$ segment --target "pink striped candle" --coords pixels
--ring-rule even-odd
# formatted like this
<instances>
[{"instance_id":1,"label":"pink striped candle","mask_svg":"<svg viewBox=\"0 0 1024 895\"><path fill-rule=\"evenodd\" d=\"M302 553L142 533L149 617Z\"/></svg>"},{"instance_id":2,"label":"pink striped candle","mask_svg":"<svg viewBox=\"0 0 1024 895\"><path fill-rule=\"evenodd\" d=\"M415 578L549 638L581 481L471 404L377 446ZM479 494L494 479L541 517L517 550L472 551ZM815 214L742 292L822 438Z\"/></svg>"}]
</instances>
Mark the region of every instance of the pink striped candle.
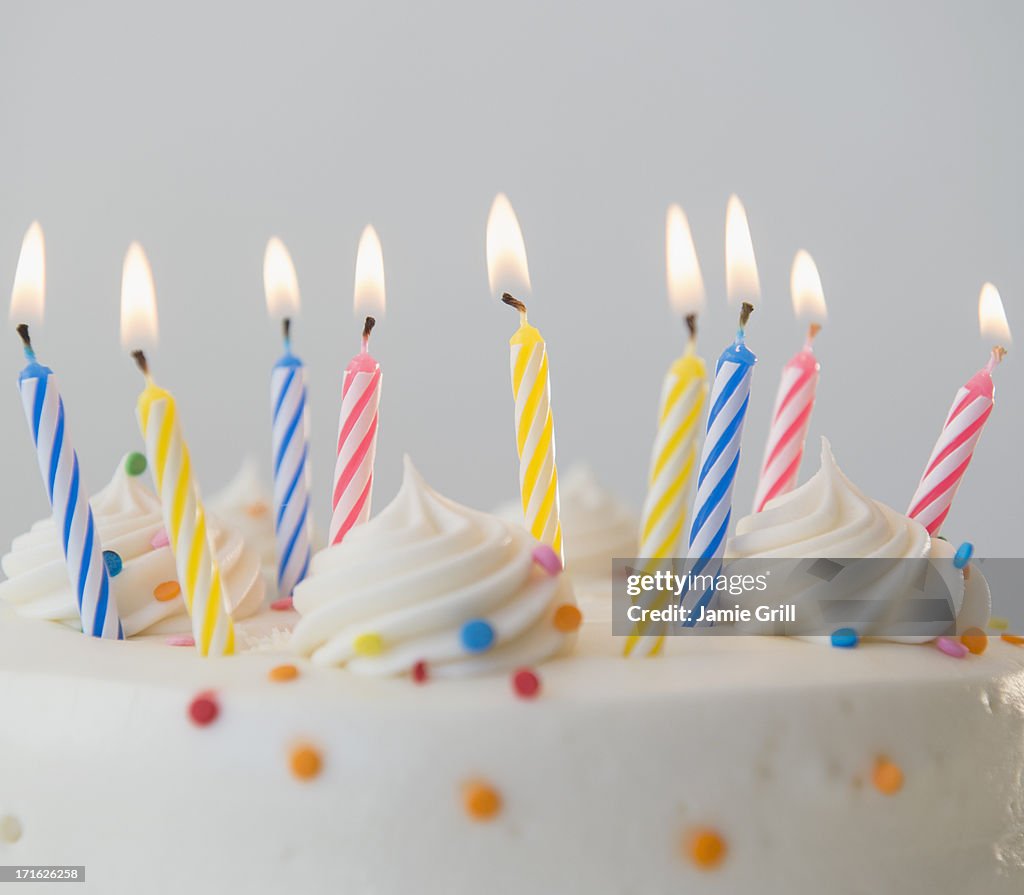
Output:
<instances>
[{"instance_id":1,"label":"pink striped candle","mask_svg":"<svg viewBox=\"0 0 1024 895\"><path fill-rule=\"evenodd\" d=\"M813 350L813 340L822 327L819 322L810 323L805 345L784 366L772 415L770 429L762 463L753 509L754 514L762 511L769 501L792 490L796 484L815 398L820 366ZM800 250L795 257L791 274L791 292L794 310L798 317L811 316L824 320L826 309L820 278L812 258L806 251Z\"/></svg>"},{"instance_id":2,"label":"pink striped candle","mask_svg":"<svg viewBox=\"0 0 1024 895\"><path fill-rule=\"evenodd\" d=\"M937 536L948 514L954 497L973 456L974 451L994 405L994 388L992 372L1006 353L1006 348L996 345L985 367L980 370L958 391L906 514L924 525L930 535ZM979 316L982 332L1009 343L1010 333L998 293L991 284L984 284L979 301Z\"/></svg>"},{"instance_id":3,"label":"pink striped candle","mask_svg":"<svg viewBox=\"0 0 1024 895\"><path fill-rule=\"evenodd\" d=\"M363 333L362 350L350 362L344 373L333 495L333 510L329 533L329 544L339 544L353 526L367 520L370 514L381 386L381 372L379 364L368 352L369 335L375 324L374 317L366 317Z\"/></svg>"}]
</instances>

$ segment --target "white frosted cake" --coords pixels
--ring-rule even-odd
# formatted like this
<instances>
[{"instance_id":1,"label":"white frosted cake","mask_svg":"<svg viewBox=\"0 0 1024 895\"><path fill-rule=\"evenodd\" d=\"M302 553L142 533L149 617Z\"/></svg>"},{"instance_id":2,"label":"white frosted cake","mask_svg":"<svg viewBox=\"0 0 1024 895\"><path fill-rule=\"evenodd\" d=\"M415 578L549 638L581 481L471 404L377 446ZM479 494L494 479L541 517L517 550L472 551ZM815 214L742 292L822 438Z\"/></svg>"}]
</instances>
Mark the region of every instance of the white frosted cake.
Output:
<instances>
[{"instance_id":1,"label":"white frosted cake","mask_svg":"<svg viewBox=\"0 0 1024 895\"><path fill-rule=\"evenodd\" d=\"M784 637L669 637L661 658L625 660L607 621L579 621L569 577L517 526L438 496L410 467L397 499L339 545L319 553L291 611L246 611L259 575L227 577L240 649L232 658L205 659L180 643L182 611L160 607L146 624L158 578L172 576L151 494L124 466L94 503L101 537L124 561L112 584L126 616L139 619L124 642L94 640L73 629L74 608L55 571L62 563L53 533L40 524L11 548L0 598L0 865L86 864L85 891L196 893L631 893L1018 893L1024 890L1024 649L1012 642L965 633L971 651L949 655L929 644L864 641L847 650ZM828 469L788 498L798 508L815 497L818 536L868 518L873 537L933 549L917 523L854 494ZM987 603L983 576L976 572L964 582L958 611L973 618ZM740 521L737 551L754 538L755 523ZM778 536L783 513L756 522ZM233 552L237 568L248 568L245 549Z\"/></svg>"}]
</instances>

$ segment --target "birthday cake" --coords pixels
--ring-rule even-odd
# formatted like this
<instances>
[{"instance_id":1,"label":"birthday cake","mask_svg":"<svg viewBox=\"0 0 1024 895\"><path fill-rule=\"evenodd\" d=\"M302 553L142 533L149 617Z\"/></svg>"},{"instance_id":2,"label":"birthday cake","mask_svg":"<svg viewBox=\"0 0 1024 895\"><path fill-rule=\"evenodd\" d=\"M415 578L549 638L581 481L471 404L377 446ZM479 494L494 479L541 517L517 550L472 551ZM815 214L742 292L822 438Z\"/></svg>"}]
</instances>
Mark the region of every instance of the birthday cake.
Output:
<instances>
[{"instance_id":1,"label":"birthday cake","mask_svg":"<svg viewBox=\"0 0 1024 895\"><path fill-rule=\"evenodd\" d=\"M158 578L174 579L153 501L130 457L94 501L98 524L124 565L112 580L129 620L127 641L84 637L72 628L73 600L58 584L59 553L46 523L16 541L3 566L10 577L0 592L0 865L86 865L85 890L114 895L139 892L580 893L760 892L787 893L1020 892L1024 882L1024 649L994 637L982 654L946 654L933 646L861 641L854 650L828 649L783 637L669 637L660 660L625 660L607 625L579 619L568 575L518 526L446 500L408 466L398 498L340 544L318 553L291 611L252 610L259 564L224 531L221 550L247 573L228 573L239 654L214 660L180 646L173 612L153 592ZM774 515L739 522L734 551L836 533L865 510L875 539L891 535L923 549L929 540L917 523L861 497L828 465ZM971 606L984 604L983 575L974 573Z\"/></svg>"}]
</instances>

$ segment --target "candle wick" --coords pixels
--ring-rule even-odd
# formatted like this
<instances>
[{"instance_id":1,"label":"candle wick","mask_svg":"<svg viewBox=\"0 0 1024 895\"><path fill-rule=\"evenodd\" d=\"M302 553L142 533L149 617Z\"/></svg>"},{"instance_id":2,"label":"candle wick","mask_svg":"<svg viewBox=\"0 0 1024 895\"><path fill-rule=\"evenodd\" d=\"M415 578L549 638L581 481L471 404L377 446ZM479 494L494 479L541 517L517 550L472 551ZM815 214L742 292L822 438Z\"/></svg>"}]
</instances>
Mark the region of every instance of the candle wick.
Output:
<instances>
[{"instance_id":1,"label":"candle wick","mask_svg":"<svg viewBox=\"0 0 1024 895\"><path fill-rule=\"evenodd\" d=\"M16 327L18 334L22 340L24 353L27 360L31 362L36 362L36 355L32 344L28 324L21 324Z\"/></svg>"},{"instance_id":2,"label":"candle wick","mask_svg":"<svg viewBox=\"0 0 1024 895\"><path fill-rule=\"evenodd\" d=\"M519 312L522 326L527 324L527 309L525 303L517 299L507 292L502 294L501 301L507 305L515 309Z\"/></svg>"},{"instance_id":3,"label":"candle wick","mask_svg":"<svg viewBox=\"0 0 1024 895\"><path fill-rule=\"evenodd\" d=\"M141 350L135 350L131 355L139 369L148 380L149 374L148 362L144 352Z\"/></svg>"},{"instance_id":4,"label":"candle wick","mask_svg":"<svg viewBox=\"0 0 1024 895\"><path fill-rule=\"evenodd\" d=\"M737 337L741 342L743 340L745 327L749 320L751 314L753 313L754 307L750 302L743 302L741 306L741 310L739 318L739 323Z\"/></svg>"},{"instance_id":5,"label":"candle wick","mask_svg":"<svg viewBox=\"0 0 1024 895\"><path fill-rule=\"evenodd\" d=\"M290 350L291 342L291 319L287 317L282 319L282 326L283 338L286 349Z\"/></svg>"},{"instance_id":6,"label":"candle wick","mask_svg":"<svg viewBox=\"0 0 1024 895\"><path fill-rule=\"evenodd\" d=\"M822 325L820 323L813 322L809 325L805 347L810 350L813 342L813 341L822 329Z\"/></svg>"},{"instance_id":7,"label":"candle wick","mask_svg":"<svg viewBox=\"0 0 1024 895\"><path fill-rule=\"evenodd\" d=\"M990 358L985 368L987 372L991 373L996 366L1001 362L1007 353L1007 349L1002 346L993 346Z\"/></svg>"},{"instance_id":8,"label":"candle wick","mask_svg":"<svg viewBox=\"0 0 1024 895\"><path fill-rule=\"evenodd\" d=\"M366 316L364 323L364 327L362 333L362 349L363 353L367 353L369 338L371 333L376 324L375 318L371 316Z\"/></svg>"},{"instance_id":9,"label":"candle wick","mask_svg":"<svg viewBox=\"0 0 1024 895\"><path fill-rule=\"evenodd\" d=\"M696 341L697 333L697 314L693 313L686 315L685 321L689 334L689 340L692 344Z\"/></svg>"}]
</instances>

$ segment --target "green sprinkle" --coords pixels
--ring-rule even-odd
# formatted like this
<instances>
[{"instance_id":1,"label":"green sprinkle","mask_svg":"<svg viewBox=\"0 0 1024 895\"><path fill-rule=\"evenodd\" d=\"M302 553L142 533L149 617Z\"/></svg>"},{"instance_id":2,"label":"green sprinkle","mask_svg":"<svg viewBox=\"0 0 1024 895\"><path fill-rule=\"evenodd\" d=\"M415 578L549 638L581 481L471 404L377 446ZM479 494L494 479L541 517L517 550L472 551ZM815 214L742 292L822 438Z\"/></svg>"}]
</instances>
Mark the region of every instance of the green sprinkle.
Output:
<instances>
[{"instance_id":1,"label":"green sprinkle","mask_svg":"<svg viewBox=\"0 0 1024 895\"><path fill-rule=\"evenodd\" d=\"M147 460L144 454L137 452L132 452L127 457L125 463L125 468L128 475L135 476L141 475L147 468Z\"/></svg>"}]
</instances>

